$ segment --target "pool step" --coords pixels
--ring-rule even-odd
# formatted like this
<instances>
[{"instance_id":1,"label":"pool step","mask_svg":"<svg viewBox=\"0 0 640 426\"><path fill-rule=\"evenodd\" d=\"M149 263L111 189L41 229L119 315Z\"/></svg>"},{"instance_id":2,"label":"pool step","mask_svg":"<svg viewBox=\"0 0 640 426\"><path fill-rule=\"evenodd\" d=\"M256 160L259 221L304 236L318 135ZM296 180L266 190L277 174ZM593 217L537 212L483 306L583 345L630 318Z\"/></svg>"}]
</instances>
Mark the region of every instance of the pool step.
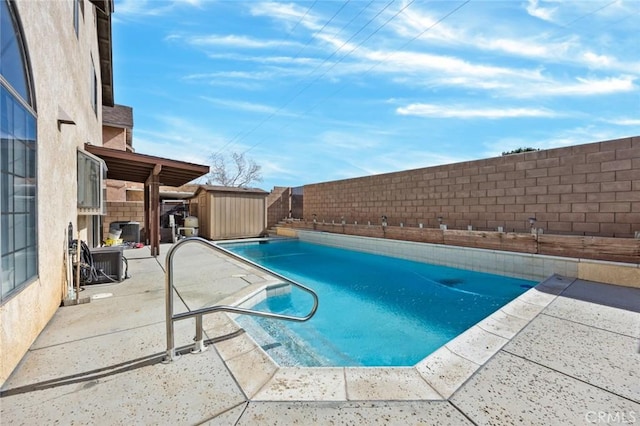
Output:
<instances>
[{"instance_id":1,"label":"pool step","mask_svg":"<svg viewBox=\"0 0 640 426\"><path fill-rule=\"evenodd\" d=\"M254 339L258 345L274 359L279 365L288 367L301 366L324 366L329 365L328 360L316 353L304 343L303 339L279 321L275 321L267 318L262 318L245 316L240 317L236 320Z\"/></svg>"}]
</instances>

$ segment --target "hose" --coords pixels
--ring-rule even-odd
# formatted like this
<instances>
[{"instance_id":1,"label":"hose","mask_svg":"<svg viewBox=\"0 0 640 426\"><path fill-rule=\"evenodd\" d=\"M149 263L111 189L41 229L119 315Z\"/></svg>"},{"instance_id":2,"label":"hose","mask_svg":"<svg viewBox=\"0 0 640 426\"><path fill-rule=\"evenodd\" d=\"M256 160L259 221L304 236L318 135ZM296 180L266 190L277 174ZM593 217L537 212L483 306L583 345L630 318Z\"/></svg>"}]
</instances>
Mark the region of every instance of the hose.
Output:
<instances>
[{"instance_id":1,"label":"hose","mask_svg":"<svg viewBox=\"0 0 640 426\"><path fill-rule=\"evenodd\" d=\"M109 276L102 270L96 269L93 257L88 246L84 241L80 241L80 261L79 265L74 265L74 268L79 267L80 284L85 285L101 283L101 278L103 277L113 283L121 282L120 281ZM123 279L129 278L128 273L128 260L123 256L122 258L125 266L125 271ZM72 250L77 250L77 240L73 240L72 245Z\"/></svg>"}]
</instances>

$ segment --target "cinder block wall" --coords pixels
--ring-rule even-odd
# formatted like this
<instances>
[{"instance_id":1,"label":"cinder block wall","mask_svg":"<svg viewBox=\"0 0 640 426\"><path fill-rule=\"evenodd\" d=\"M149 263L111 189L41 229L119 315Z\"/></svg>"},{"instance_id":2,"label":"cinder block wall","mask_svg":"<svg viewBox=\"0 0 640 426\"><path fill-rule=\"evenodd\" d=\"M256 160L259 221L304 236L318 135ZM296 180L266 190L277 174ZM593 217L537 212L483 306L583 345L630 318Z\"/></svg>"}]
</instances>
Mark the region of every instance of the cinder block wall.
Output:
<instances>
[{"instance_id":1,"label":"cinder block wall","mask_svg":"<svg viewBox=\"0 0 640 426\"><path fill-rule=\"evenodd\" d=\"M304 198L302 194L297 194L292 191L291 202L292 218L296 219L300 219L304 218L303 206L303 202Z\"/></svg>"},{"instance_id":2,"label":"cinder block wall","mask_svg":"<svg viewBox=\"0 0 640 426\"><path fill-rule=\"evenodd\" d=\"M304 218L309 221L315 213L318 221L339 223L342 217L349 223L379 223L382 215L387 215L389 225L418 226L421 222L426 227L439 227L438 217L451 229L467 229L468 224L479 230L494 230L501 226L506 231L528 231L530 217L536 217L535 226L549 233L580 235L631 237L640 229L640 136L548 150L532 152L386 174L308 185L304 186Z\"/></svg>"},{"instance_id":3,"label":"cinder block wall","mask_svg":"<svg viewBox=\"0 0 640 426\"><path fill-rule=\"evenodd\" d=\"M266 201L267 211L267 228L269 228L276 224L284 218L288 217L289 213L289 202L291 194L291 187L274 187L273 189L267 197Z\"/></svg>"},{"instance_id":4,"label":"cinder block wall","mask_svg":"<svg viewBox=\"0 0 640 426\"><path fill-rule=\"evenodd\" d=\"M109 227L110 223L118 221L131 221L140 223L141 235L143 235L144 221L144 202L132 201L128 201L126 202L107 202L107 215L103 216L103 239L105 239L109 231Z\"/></svg>"}]
</instances>

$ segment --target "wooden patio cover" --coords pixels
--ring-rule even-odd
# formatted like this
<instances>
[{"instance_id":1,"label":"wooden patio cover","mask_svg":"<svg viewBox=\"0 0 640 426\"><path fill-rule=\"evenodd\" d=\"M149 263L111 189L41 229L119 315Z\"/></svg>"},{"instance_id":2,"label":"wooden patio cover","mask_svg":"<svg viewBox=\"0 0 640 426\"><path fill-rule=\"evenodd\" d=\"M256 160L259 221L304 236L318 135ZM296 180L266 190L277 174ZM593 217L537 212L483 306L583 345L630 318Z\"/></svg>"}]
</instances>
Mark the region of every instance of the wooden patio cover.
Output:
<instances>
[{"instance_id":1,"label":"wooden patio cover","mask_svg":"<svg viewBox=\"0 0 640 426\"><path fill-rule=\"evenodd\" d=\"M144 183L144 203L145 221L144 226L147 231L147 243L150 247L152 256L159 256L160 231L160 207L159 189L160 185L177 187L188 183L197 178L209 173L209 166L196 164L147 155L86 144L85 148L88 152L104 160L108 169L106 178L126 181Z\"/></svg>"}]
</instances>

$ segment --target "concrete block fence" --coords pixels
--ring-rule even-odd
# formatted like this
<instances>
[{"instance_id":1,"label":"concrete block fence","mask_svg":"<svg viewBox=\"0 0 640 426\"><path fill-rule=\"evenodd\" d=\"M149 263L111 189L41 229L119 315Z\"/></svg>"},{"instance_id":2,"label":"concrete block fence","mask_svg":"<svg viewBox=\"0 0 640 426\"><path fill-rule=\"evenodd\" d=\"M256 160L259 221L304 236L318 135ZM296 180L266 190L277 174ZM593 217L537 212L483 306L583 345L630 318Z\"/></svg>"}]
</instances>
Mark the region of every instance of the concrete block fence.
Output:
<instances>
[{"instance_id":1,"label":"concrete block fence","mask_svg":"<svg viewBox=\"0 0 640 426\"><path fill-rule=\"evenodd\" d=\"M529 152L479 160L351 179L305 185L303 215L308 222L314 217L319 221L341 223L380 224L382 215L387 216L388 225L435 228L444 225L451 229L497 230L500 226L504 231L517 232L527 231L531 228L530 218L535 218L535 227L551 234L632 238L640 229L640 136L547 150Z\"/></svg>"},{"instance_id":2,"label":"concrete block fence","mask_svg":"<svg viewBox=\"0 0 640 426\"><path fill-rule=\"evenodd\" d=\"M330 223L315 223L304 220L281 222L277 228L277 233L283 235L281 230L288 229L293 231L290 236L296 236L305 231L314 231L318 234L341 234L347 236L368 237L380 239L474 248L489 250L515 252L522 253L629 263L640 265L640 238L621 238L605 237L558 235L488 231L469 231L429 228L416 228L408 227L352 224Z\"/></svg>"},{"instance_id":3,"label":"concrete block fence","mask_svg":"<svg viewBox=\"0 0 640 426\"><path fill-rule=\"evenodd\" d=\"M109 227L112 222L136 222L140 223L141 237L144 233L143 229L144 225L144 202L134 201L121 201L119 202L107 202L107 214L103 218L103 239L106 238L109 231Z\"/></svg>"}]
</instances>

